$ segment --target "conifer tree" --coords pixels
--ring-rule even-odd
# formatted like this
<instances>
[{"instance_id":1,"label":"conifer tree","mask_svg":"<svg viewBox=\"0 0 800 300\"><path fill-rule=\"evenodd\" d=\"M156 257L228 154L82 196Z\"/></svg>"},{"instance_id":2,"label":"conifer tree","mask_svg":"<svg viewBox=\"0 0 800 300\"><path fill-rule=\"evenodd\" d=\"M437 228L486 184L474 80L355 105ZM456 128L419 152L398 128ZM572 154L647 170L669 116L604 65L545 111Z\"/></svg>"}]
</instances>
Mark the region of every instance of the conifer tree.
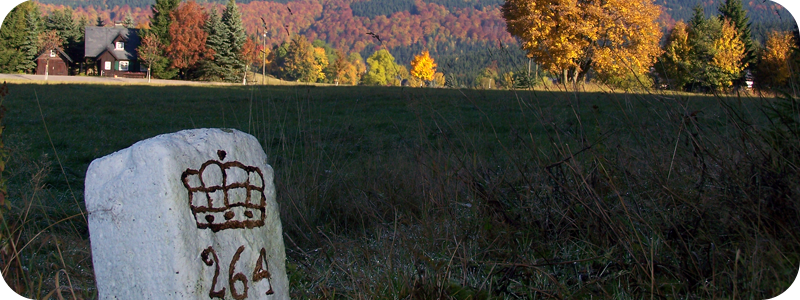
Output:
<instances>
[{"instance_id":1,"label":"conifer tree","mask_svg":"<svg viewBox=\"0 0 800 300\"><path fill-rule=\"evenodd\" d=\"M228 40L229 33L227 28L222 22L219 14L216 9L212 9L204 26L204 31L207 33L206 46L209 50L215 51L213 55L203 60L200 64L200 77L205 80L215 81L229 79L233 79L233 75L226 66L235 64L231 59L233 56Z\"/></svg>"},{"instance_id":2,"label":"conifer tree","mask_svg":"<svg viewBox=\"0 0 800 300\"><path fill-rule=\"evenodd\" d=\"M88 26L89 22L87 16L83 15L78 19L77 27L78 25L79 35L81 38L85 37L85 28Z\"/></svg>"},{"instance_id":3,"label":"conifer tree","mask_svg":"<svg viewBox=\"0 0 800 300\"><path fill-rule=\"evenodd\" d=\"M32 72L36 67L35 59L39 53L38 44L38 37L42 31L41 20L39 16L36 12L32 11L26 15L26 28L25 39L20 48L24 56L24 60L21 64L17 66L17 70L23 72L28 73Z\"/></svg>"},{"instance_id":4,"label":"conifer tree","mask_svg":"<svg viewBox=\"0 0 800 300\"><path fill-rule=\"evenodd\" d=\"M151 33L160 39L161 43L164 47L168 47L170 43L171 39L169 35L169 27L173 21L172 17L170 16L171 12L177 8L180 3L180 0L156 0L154 4L151 7L153 14L150 20L150 29L145 33ZM171 62L168 58L164 57L157 61L152 63L151 74L158 78L168 79L176 76L178 71L177 69L170 67Z\"/></svg>"},{"instance_id":5,"label":"conifer tree","mask_svg":"<svg viewBox=\"0 0 800 300\"><path fill-rule=\"evenodd\" d=\"M68 7L61 10L55 10L45 18L45 30L55 30L66 43L76 39L79 34L79 30L73 16L73 11Z\"/></svg>"},{"instance_id":6,"label":"conifer tree","mask_svg":"<svg viewBox=\"0 0 800 300\"><path fill-rule=\"evenodd\" d=\"M702 9L695 9L695 14L690 24L688 40L691 48L691 64L692 68L690 74L694 75L690 85L690 90L701 89L711 89L715 88L713 78L719 78L714 73L717 71L710 63L713 59L716 52L714 43L721 38L722 24L717 18L706 19Z\"/></svg>"},{"instance_id":7,"label":"conifer tree","mask_svg":"<svg viewBox=\"0 0 800 300\"><path fill-rule=\"evenodd\" d=\"M26 17L31 11L39 15L38 6L32 1L26 1L14 8L6 17L0 27L0 72L7 73L17 73L25 70L26 61L28 57L21 49L28 39L26 27Z\"/></svg>"},{"instance_id":8,"label":"conifer tree","mask_svg":"<svg viewBox=\"0 0 800 300\"><path fill-rule=\"evenodd\" d=\"M688 41L691 49L690 56L691 73L693 77L692 84L693 89L699 88L706 90L716 90L729 87L738 79L743 77L743 70L748 64L741 62L745 54L745 48L734 25L729 19L710 18L701 20L704 16L701 8L696 10L689 29Z\"/></svg>"},{"instance_id":9,"label":"conifer tree","mask_svg":"<svg viewBox=\"0 0 800 300\"><path fill-rule=\"evenodd\" d=\"M719 16L720 20L727 19L732 22L740 36L740 39L744 45L746 50L745 58L742 61L743 64L753 64L756 59L756 52L755 45L752 38L749 19L746 15L746 12L743 8L741 0L726 0L719 6L718 10L720 14Z\"/></svg>"},{"instance_id":10,"label":"conifer tree","mask_svg":"<svg viewBox=\"0 0 800 300\"><path fill-rule=\"evenodd\" d=\"M230 49L231 52L230 57L225 59L225 63L222 66L231 70L235 76L243 76L245 61L242 56L242 49L246 40L246 35L242 21L240 12L236 4L235 0L229 0L224 11L222 12L221 20L228 32L227 45ZM228 78L230 81L236 78Z\"/></svg>"},{"instance_id":11,"label":"conifer tree","mask_svg":"<svg viewBox=\"0 0 800 300\"><path fill-rule=\"evenodd\" d=\"M693 28L698 28L702 26L705 22L706 20L704 9L700 4L697 4L693 9L693 14L692 18L689 23L690 27Z\"/></svg>"},{"instance_id":12,"label":"conifer tree","mask_svg":"<svg viewBox=\"0 0 800 300\"><path fill-rule=\"evenodd\" d=\"M83 35L81 34L81 30L74 18L73 12L71 8L67 7L62 10L56 10L46 17L45 20L44 30L48 31L55 30L64 42L63 49L72 58L83 57L84 51ZM79 60L73 60L75 64L79 63Z\"/></svg>"},{"instance_id":13,"label":"conifer tree","mask_svg":"<svg viewBox=\"0 0 800 300\"><path fill-rule=\"evenodd\" d=\"M123 26L127 28L134 28L136 27L136 23L133 18L130 12L128 12L125 17L124 21L123 22Z\"/></svg>"},{"instance_id":14,"label":"conifer tree","mask_svg":"<svg viewBox=\"0 0 800 300\"><path fill-rule=\"evenodd\" d=\"M180 3L180 0L156 0L154 4L151 7L153 14L150 20L150 27L149 32L151 32L161 39L162 44L169 45L170 40L169 35L169 27L173 21L170 15L172 11L176 9Z\"/></svg>"}]
</instances>

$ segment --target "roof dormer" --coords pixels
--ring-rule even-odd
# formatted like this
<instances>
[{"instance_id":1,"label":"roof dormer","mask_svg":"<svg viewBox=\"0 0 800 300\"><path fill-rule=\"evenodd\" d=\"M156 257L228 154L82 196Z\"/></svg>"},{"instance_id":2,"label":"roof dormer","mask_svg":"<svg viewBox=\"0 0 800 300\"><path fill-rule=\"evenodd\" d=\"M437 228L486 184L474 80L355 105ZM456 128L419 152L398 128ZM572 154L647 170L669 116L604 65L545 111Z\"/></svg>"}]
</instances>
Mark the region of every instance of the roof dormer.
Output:
<instances>
[{"instance_id":1,"label":"roof dormer","mask_svg":"<svg viewBox=\"0 0 800 300\"><path fill-rule=\"evenodd\" d=\"M117 50L124 50L125 48L125 44L127 41L127 39L121 34L120 34L113 40L112 44L114 45L114 49Z\"/></svg>"}]
</instances>

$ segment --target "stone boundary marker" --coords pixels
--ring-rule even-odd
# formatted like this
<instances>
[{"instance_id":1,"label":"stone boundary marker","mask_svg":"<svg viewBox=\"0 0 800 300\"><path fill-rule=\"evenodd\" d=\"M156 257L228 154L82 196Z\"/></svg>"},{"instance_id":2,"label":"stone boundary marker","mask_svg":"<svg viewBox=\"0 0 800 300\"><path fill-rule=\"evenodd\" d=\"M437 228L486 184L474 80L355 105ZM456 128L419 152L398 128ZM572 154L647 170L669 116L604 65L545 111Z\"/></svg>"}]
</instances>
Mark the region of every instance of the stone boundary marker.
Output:
<instances>
[{"instance_id":1,"label":"stone boundary marker","mask_svg":"<svg viewBox=\"0 0 800 300\"><path fill-rule=\"evenodd\" d=\"M257 140L252 136L237 130L219 129L196 129L161 135L135 143L130 147L93 161L88 168L85 183L85 196L94 269L99 299L288 299L288 282L285 270L285 254L278 206L276 202L272 168L266 162L266 155Z\"/></svg>"}]
</instances>

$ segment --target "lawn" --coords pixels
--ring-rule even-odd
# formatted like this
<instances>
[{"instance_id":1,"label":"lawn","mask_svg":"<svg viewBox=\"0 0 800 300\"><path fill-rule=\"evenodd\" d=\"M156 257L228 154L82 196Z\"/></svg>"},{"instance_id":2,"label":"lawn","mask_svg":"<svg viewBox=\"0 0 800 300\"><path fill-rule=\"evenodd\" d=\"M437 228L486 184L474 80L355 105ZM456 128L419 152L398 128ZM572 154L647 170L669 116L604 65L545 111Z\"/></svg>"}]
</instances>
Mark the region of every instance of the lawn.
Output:
<instances>
[{"instance_id":1,"label":"lawn","mask_svg":"<svg viewBox=\"0 0 800 300\"><path fill-rule=\"evenodd\" d=\"M799 264L800 196L800 136L797 100L736 96L693 95L665 92L623 93L598 90L594 92L469 90L386 87L254 86L158 86L13 83L2 104L7 108L3 137L11 156L3 178L8 178L10 209L3 214L16 251L4 251L0 259L7 282L26 296L43 295L55 290L85 298L96 297L82 193L84 174L91 161L147 138L184 129L216 127L235 128L254 135L261 143L275 172L293 298L444 299L589 298L651 298L772 297L787 289L797 274Z\"/></svg>"}]
</instances>

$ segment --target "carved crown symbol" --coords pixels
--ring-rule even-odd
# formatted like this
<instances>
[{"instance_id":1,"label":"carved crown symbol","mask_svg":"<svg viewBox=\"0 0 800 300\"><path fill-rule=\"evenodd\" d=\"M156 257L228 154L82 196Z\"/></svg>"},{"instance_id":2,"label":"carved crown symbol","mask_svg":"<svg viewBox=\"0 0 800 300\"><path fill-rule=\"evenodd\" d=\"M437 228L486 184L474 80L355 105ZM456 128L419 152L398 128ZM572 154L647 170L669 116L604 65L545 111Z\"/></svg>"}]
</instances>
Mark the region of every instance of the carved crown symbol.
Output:
<instances>
[{"instance_id":1,"label":"carved crown symbol","mask_svg":"<svg viewBox=\"0 0 800 300\"><path fill-rule=\"evenodd\" d=\"M209 160L202 164L199 169L187 169L181 174L181 179L188 192L190 206L198 228L202 229L209 228L214 232L232 228L251 228L264 226L266 199L264 193L265 184L262 172L259 168L252 166L247 166L238 161L222 162L226 155L226 151L220 150L216 152L220 160Z\"/></svg>"}]
</instances>

